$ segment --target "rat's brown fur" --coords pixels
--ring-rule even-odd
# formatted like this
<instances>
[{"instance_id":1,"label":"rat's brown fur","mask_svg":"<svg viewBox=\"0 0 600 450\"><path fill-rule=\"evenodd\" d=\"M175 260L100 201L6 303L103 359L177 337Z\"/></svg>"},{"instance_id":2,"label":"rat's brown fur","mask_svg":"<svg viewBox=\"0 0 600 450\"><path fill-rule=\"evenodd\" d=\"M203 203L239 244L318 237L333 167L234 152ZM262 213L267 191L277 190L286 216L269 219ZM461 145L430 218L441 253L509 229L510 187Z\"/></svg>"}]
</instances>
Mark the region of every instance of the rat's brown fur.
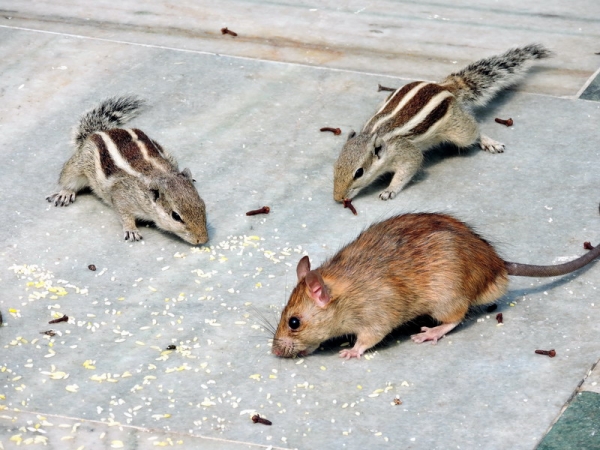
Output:
<instances>
[{"instance_id":1,"label":"rat's brown fur","mask_svg":"<svg viewBox=\"0 0 600 450\"><path fill-rule=\"evenodd\" d=\"M432 328L423 327L422 332L412 337L415 342L436 341L462 321L470 306L493 303L507 291L508 275L551 276L556 274L545 272L548 266L527 266L503 261L492 246L461 221L444 214L421 213L400 215L374 224L317 269L311 271L308 257L303 257L298 266L298 282L283 312L274 338L272 351L276 356L291 357L312 353L324 340L349 334L358 336L353 349L340 351L340 356L347 358L360 357L366 350L375 345L395 328L422 315L428 315L441 322L440 326ZM600 249L596 248L582 257L570 263L569 270L573 271L600 255ZM290 326L292 317L298 320L296 329ZM522 267L529 267L529 271L520 274Z\"/></svg>"}]
</instances>

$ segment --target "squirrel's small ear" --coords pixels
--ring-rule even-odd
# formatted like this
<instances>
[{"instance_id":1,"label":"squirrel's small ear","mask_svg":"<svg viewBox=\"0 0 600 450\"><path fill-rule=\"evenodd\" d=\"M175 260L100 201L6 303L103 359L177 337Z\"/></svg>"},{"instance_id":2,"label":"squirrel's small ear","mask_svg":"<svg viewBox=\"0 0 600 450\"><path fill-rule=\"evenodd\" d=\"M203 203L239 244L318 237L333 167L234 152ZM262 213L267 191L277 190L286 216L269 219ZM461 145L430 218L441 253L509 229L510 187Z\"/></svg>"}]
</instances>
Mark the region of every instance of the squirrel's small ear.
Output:
<instances>
[{"instance_id":1,"label":"squirrel's small ear","mask_svg":"<svg viewBox=\"0 0 600 450\"><path fill-rule=\"evenodd\" d=\"M298 281L299 281L305 277L306 275L310 270L310 263L309 258L308 256L304 256L299 262L297 268L297 273Z\"/></svg>"},{"instance_id":2,"label":"squirrel's small ear","mask_svg":"<svg viewBox=\"0 0 600 450\"><path fill-rule=\"evenodd\" d=\"M147 187L150 193L152 200L156 202L159 199L161 195L161 191L162 191L164 187L163 183L160 180L154 179L153 180L147 181Z\"/></svg>"},{"instance_id":3,"label":"squirrel's small ear","mask_svg":"<svg viewBox=\"0 0 600 450\"><path fill-rule=\"evenodd\" d=\"M374 155L378 157L379 158L381 158L381 155L380 155L383 148L383 140L379 137L377 137L374 143L374 150L373 148Z\"/></svg>"},{"instance_id":4,"label":"squirrel's small ear","mask_svg":"<svg viewBox=\"0 0 600 450\"><path fill-rule=\"evenodd\" d=\"M180 174L192 181L195 182L195 180L194 180L191 172L189 168L185 168Z\"/></svg>"},{"instance_id":5,"label":"squirrel's small ear","mask_svg":"<svg viewBox=\"0 0 600 450\"><path fill-rule=\"evenodd\" d=\"M351 130L348 136L348 140L349 140L356 136L356 132L353 130Z\"/></svg>"}]
</instances>

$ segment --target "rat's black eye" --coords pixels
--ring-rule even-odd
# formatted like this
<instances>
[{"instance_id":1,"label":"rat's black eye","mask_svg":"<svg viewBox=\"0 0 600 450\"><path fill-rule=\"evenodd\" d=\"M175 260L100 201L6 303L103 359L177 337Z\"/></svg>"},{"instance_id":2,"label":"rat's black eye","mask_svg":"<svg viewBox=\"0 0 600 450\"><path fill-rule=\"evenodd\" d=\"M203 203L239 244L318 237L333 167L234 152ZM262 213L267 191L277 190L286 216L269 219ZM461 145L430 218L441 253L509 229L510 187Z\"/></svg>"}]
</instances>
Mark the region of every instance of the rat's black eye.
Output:
<instances>
[{"instance_id":1,"label":"rat's black eye","mask_svg":"<svg viewBox=\"0 0 600 450\"><path fill-rule=\"evenodd\" d=\"M300 326L300 319L296 317L291 317L288 322L289 327L293 330L295 330L299 328Z\"/></svg>"},{"instance_id":2,"label":"rat's black eye","mask_svg":"<svg viewBox=\"0 0 600 450\"><path fill-rule=\"evenodd\" d=\"M376 145L374 149L374 153L379 159L380 155L379 155L382 149L382 145L378 145L377 146Z\"/></svg>"},{"instance_id":3,"label":"rat's black eye","mask_svg":"<svg viewBox=\"0 0 600 450\"><path fill-rule=\"evenodd\" d=\"M357 169L354 175L354 179L357 179L363 176L364 171L363 168L358 168L360 169Z\"/></svg>"},{"instance_id":4,"label":"rat's black eye","mask_svg":"<svg viewBox=\"0 0 600 450\"><path fill-rule=\"evenodd\" d=\"M184 223L183 219L180 216L177 212L173 211L171 215L174 220L181 223Z\"/></svg>"}]
</instances>

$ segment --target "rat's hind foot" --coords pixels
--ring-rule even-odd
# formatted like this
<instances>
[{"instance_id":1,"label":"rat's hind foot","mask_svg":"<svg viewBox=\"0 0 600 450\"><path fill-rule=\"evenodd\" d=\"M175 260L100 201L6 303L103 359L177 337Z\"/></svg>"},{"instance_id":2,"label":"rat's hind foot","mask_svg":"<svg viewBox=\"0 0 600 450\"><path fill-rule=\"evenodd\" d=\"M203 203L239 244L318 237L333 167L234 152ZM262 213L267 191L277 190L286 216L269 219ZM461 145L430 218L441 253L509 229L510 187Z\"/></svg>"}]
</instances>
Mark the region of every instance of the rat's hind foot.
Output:
<instances>
[{"instance_id":1,"label":"rat's hind foot","mask_svg":"<svg viewBox=\"0 0 600 450\"><path fill-rule=\"evenodd\" d=\"M458 322L454 323L443 324L432 328L426 327L421 327L421 333L416 334L411 336L412 340L417 343L421 343L427 341L432 341L434 344L446 334L458 325Z\"/></svg>"},{"instance_id":2,"label":"rat's hind foot","mask_svg":"<svg viewBox=\"0 0 600 450\"><path fill-rule=\"evenodd\" d=\"M360 359L360 358L363 353L358 350L354 348L350 349L345 349L339 352L339 356L342 358L346 359L350 359L355 358Z\"/></svg>"},{"instance_id":3,"label":"rat's hind foot","mask_svg":"<svg viewBox=\"0 0 600 450\"><path fill-rule=\"evenodd\" d=\"M54 206L67 206L75 201L76 195L75 191L64 189L60 191L61 192L45 197L48 202L54 203Z\"/></svg>"}]
</instances>

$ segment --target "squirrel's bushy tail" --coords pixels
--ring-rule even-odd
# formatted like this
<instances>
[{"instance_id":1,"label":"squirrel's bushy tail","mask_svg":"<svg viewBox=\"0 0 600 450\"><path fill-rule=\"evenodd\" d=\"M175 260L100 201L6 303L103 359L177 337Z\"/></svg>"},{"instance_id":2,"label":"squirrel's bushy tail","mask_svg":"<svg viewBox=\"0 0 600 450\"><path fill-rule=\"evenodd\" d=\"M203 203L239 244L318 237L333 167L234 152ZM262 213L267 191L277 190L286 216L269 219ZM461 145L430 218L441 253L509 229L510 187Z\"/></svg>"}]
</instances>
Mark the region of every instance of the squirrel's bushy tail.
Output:
<instances>
[{"instance_id":1,"label":"squirrel's bushy tail","mask_svg":"<svg viewBox=\"0 0 600 450\"><path fill-rule=\"evenodd\" d=\"M96 107L85 113L81 118L73 133L73 140L77 146L81 146L89 135L98 131L103 131L121 126L138 115L145 105L145 101L135 96L122 96L118 97L112 97L103 101Z\"/></svg>"},{"instance_id":2,"label":"squirrel's bushy tail","mask_svg":"<svg viewBox=\"0 0 600 450\"><path fill-rule=\"evenodd\" d=\"M466 106L483 106L500 91L517 82L526 72L532 60L548 58L552 56L552 52L540 44L533 44L509 50L503 54L479 60L469 65L460 71L453 73L439 84L447 86L452 91L459 102Z\"/></svg>"}]
</instances>

